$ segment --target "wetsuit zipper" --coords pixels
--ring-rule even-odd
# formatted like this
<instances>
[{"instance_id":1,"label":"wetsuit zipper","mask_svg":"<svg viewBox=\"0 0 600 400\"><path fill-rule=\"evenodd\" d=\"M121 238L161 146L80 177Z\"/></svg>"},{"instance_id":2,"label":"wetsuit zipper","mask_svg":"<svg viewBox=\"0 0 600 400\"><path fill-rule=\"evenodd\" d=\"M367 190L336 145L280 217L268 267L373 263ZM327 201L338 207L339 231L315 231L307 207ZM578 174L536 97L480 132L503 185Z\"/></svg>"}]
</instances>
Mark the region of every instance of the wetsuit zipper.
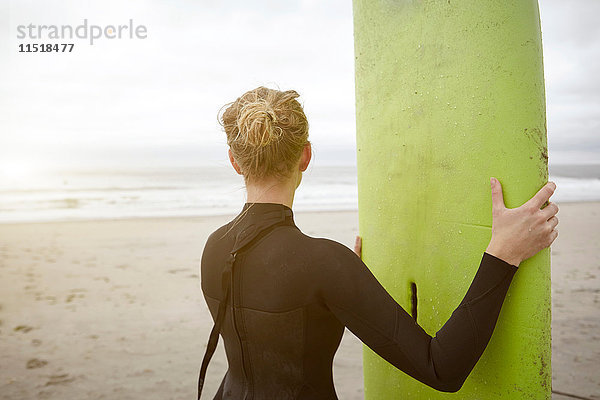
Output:
<instances>
[{"instance_id":1,"label":"wetsuit zipper","mask_svg":"<svg viewBox=\"0 0 600 400\"><path fill-rule=\"evenodd\" d=\"M251 389L251 385L246 369L246 363L244 355L244 346L238 329L237 322L235 302L236 300L234 292L236 292L234 275L235 277L235 267L236 266L232 265L231 278L231 295L232 311L233 329L240 345L240 350L242 366L242 371L245 379L247 383L247 392L244 398L247 399ZM238 254L234 254L234 262L236 255ZM251 398L252 396L248 397Z\"/></svg>"}]
</instances>

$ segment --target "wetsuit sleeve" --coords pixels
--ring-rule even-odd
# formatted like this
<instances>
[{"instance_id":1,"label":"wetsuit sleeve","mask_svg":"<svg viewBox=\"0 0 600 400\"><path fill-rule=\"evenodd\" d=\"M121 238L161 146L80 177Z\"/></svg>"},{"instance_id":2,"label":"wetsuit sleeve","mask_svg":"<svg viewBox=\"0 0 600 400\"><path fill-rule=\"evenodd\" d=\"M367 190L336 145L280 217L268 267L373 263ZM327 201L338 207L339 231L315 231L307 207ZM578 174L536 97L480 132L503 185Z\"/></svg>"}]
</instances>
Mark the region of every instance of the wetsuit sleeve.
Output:
<instances>
[{"instance_id":1,"label":"wetsuit sleeve","mask_svg":"<svg viewBox=\"0 0 600 400\"><path fill-rule=\"evenodd\" d=\"M420 381L440 391L454 392L459 390L485 349L493 332L502 304L517 267L487 253L483 254L478 270L466 294L449 319L434 337L430 336L386 291L358 256L341 244L333 241L335 247L323 268L320 285L321 295L326 305L335 316L366 345L394 366Z\"/></svg>"}]
</instances>

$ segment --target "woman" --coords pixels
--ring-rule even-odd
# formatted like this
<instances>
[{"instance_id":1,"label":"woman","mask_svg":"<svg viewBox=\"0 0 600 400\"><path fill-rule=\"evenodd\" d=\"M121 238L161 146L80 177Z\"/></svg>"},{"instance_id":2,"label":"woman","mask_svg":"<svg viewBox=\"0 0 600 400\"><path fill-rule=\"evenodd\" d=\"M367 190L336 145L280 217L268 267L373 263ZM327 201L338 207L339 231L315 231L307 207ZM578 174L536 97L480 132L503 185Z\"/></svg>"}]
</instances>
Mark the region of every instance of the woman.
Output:
<instances>
[{"instance_id":1,"label":"woman","mask_svg":"<svg viewBox=\"0 0 600 400\"><path fill-rule=\"evenodd\" d=\"M493 227L491 241L483 254L479 268L464 298L445 325L431 338L384 289L357 255L343 245L332 240L306 236L294 224L292 206L295 191L311 159L311 146L308 140L308 123L295 91L281 91L260 87L246 93L229 105L222 116L232 167L246 180L247 200L238 216L211 234L205 246L201 262L201 287L215 324L201 370L200 389L219 334L223 337L229 368L214 399L337 399L332 377L332 362L346 326L375 352L405 373L438 390L452 392L459 390L488 343L509 285L520 263L550 245L556 237L558 207L552 202L540 209L553 193L556 185L549 183L520 208L508 209L504 207L500 182L492 180Z\"/></svg>"}]
</instances>

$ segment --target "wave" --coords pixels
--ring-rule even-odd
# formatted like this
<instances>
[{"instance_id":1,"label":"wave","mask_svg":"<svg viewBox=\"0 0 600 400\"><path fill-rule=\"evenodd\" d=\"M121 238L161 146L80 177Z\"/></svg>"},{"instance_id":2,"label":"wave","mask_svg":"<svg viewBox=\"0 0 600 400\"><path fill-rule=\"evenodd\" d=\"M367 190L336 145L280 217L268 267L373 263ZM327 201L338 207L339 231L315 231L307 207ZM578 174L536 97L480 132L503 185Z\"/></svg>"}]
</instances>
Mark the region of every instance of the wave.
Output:
<instances>
[{"instance_id":1,"label":"wave","mask_svg":"<svg viewBox=\"0 0 600 400\"><path fill-rule=\"evenodd\" d=\"M245 190L241 177L223 168L209 168L204 170L186 169L167 171L124 171L103 173L99 171L86 174L67 174L41 179L36 184L19 182L12 184L5 182L0 183L0 222L41 221L151 217L201 216L235 214L239 212L245 200ZM308 172L295 196L294 209L300 211L356 210L358 206L358 194L355 167L325 166ZM557 202L600 201L600 179L596 178L592 169L586 169L585 178L555 175L549 178L557 183L557 190L552 199ZM565 169L571 176L577 168Z\"/></svg>"}]
</instances>

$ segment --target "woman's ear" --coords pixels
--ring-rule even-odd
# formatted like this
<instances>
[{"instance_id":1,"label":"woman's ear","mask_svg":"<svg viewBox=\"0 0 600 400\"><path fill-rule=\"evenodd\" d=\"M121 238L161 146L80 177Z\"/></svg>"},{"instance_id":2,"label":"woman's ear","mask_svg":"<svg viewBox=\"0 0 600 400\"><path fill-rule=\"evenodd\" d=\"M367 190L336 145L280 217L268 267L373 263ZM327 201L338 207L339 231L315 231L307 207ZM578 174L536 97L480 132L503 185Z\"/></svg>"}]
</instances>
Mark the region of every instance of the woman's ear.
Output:
<instances>
[{"instance_id":1,"label":"woman's ear","mask_svg":"<svg viewBox=\"0 0 600 400\"><path fill-rule=\"evenodd\" d=\"M310 162L312 157L312 153L311 144L312 143L308 142L304 145L302 152L300 163L299 166L300 171L304 172L307 168Z\"/></svg>"},{"instance_id":2,"label":"woman's ear","mask_svg":"<svg viewBox=\"0 0 600 400\"><path fill-rule=\"evenodd\" d=\"M241 169L235 160L231 151L231 149L229 149L228 152L230 162L235 170L238 174L242 175Z\"/></svg>"}]
</instances>

